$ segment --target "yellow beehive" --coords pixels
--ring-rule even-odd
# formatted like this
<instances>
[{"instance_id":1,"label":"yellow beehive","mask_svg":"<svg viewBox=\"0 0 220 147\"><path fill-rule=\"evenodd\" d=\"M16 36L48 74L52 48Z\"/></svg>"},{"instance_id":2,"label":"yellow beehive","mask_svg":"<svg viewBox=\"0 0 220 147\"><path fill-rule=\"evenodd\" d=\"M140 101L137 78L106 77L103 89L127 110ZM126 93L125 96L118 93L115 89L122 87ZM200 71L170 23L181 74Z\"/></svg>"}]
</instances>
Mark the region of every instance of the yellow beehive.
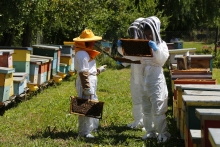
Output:
<instances>
[{"instance_id":1,"label":"yellow beehive","mask_svg":"<svg viewBox=\"0 0 220 147\"><path fill-rule=\"evenodd\" d=\"M13 61L30 61L30 52L32 51L28 50L14 50L13 59Z\"/></svg>"},{"instance_id":2,"label":"yellow beehive","mask_svg":"<svg viewBox=\"0 0 220 147\"><path fill-rule=\"evenodd\" d=\"M61 56L60 59L60 63L65 63L63 64L71 65L72 63L72 57L70 56Z\"/></svg>"},{"instance_id":3,"label":"yellow beehive","mask_svg":"<svg viewBox=\"0 0 220 147\"><path fill-rule=\"evenodd\" d=\"M53 75L53 81L54 79L55 83L58 83L62 81L62 80L61 76L57 75Z\"/></svg>"},{"instance_id":4,"label":"yellow beehive","mask_svg":"<svg viewBox=\"0 0 220 147\"><path fill-rule=\"evenodd\" d=\"M27 83L27 87L28 87L30 91L36 91L40 88L36 85L38 84L32 83Z\"/></svg>"},{"instance_id":5,"label":"yellow beehive","mask_svg":"<svg viewBox=\"0 0 220 147\"><path fill-rule=\"evenodd\" d=\"M0 73L0 86L7 86L11 85L12 82L13 84L13 79L12 76L13 78L13 74L11 73L9 73L5 74L7 73Z\"/></svg>"}]
</instances>

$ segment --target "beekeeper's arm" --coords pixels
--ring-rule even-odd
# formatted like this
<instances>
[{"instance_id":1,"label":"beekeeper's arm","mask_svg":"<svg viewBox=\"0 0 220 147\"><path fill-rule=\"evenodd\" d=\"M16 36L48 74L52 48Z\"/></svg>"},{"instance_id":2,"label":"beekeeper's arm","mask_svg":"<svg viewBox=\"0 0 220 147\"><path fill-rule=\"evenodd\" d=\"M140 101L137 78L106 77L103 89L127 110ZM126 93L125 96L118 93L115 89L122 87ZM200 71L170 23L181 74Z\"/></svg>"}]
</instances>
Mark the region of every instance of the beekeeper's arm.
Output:
<instances>
[{"instance_id":1,"label":"beekeeper's arm","mask_svg":"<svg viewBox=\"0 0 220 147\"><path fill-rule=\"evenodd\" d=\"M118 39L117 46L117 50L119 54L123 56L123 53L121 45L121 41L119 40ZM132 65L129 63L125 63L117 61L117 64L120 64L124 66L125 67L130 66L128 65Z\"/></svg>"},{"instance_id":2,"label":"beekeeper's arm","mask_svg":"<svg viewBox=\"0 0 220 147\"><path fill-rule=\"evenodd\" d=\"M83 89L83 94L88 95L92 95L92 92L90 87L89 76L90 75L89 68L89 62L90 58L88 54L89 53L83 52L78 52L76 58L79 58L77 59L78 63L78 70L81 83L81 85Z\"/></svg>"},{"instance_id":3,"label":"beekeeper's arm","mask_svg":"<svg viewBox=\"0 0 220 147\"><path fill-rule=\"evenodd\" d=\"M162 43L157 44L153 41L149 41L148 45L149 43L149 45L153 50L153 55L154 55L157 62L158 63L162 66L164 65L169 56L169 53L168 48L166 44L167 43L163 41Z\"/></svg>"}]
</instances>

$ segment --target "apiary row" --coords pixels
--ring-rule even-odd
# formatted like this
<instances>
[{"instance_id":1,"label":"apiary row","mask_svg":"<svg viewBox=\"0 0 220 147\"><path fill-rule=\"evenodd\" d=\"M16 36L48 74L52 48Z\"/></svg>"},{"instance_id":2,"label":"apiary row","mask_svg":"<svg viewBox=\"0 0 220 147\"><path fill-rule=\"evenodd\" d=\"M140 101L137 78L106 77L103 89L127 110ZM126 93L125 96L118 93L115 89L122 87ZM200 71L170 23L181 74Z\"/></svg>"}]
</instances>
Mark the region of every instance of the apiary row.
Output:
<instances>
[{"instance_id":1,"label":"apiary row","mask_svg":"<svg viewBox=\"0 0 220 147\"><path fill-rule=\"evenodd\" d=\"M172 83L173 101L173 116L176 122L176 126L180 133L181 138L184 140L186 147L190 147L199 146L207 147L218 146L220 141L219 135L220 131L220 86L217 81L217 80L213 78L212 71L212 65L213 55L196 55L195 50L191 49L178 49L176 50L170 50L171 55L173 59L170 59L170 74Z\"/></svg>"},{"instance_id":2,"label":"apiary row","mask_svg":"<svg viewBox=\"0 0 220 147\"><path fill-rule=\"evenodd\" d=\"M10 101L15 97L20 95L25 92L25 89L28 89L30 91L35 91L39 89L39 87L49 82L53 82L58 83L65 77L74 75L74 50L72 46L64 45L34 45L31 47L0 47L0 103L4 105L4 102Z\"/></svg>"}]
</instances>

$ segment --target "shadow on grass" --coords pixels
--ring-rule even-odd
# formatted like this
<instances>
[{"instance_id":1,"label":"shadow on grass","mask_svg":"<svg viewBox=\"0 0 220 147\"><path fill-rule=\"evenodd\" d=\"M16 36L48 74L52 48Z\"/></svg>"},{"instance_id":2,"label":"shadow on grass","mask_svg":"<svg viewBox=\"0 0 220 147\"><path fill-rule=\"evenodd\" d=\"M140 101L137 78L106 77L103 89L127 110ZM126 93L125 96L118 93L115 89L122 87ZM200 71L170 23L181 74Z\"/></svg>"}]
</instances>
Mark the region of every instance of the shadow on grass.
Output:
<instances>
[{"instance_id":1,"label":"shadow on grass","mask_svg":"<svg viewBox=\"0 0 220 147\"><path fill-rule=\"evenodd\" d=\"M138 144L142 146L151 147L179 147L184 147L184 141L178 137L178 133L173 130L176 130L172 128L173 131L170 131L171 135L172 135L170 139L167 142L163 143L159 143L158 144L157 139L151 139L144 141L140 138L143 136L137 136L136 132L137 133L141 131L140 129L133 130L135 129L130 129L125 125L117 126L111 125L113 126L103 127L99 128L98 132L92 133L94 134L96 138L94 139L83 138L79 138L77 132L71 131L57 131L56 128L50 129L52 128L47 127L44 131L40 131L35 134L36 135L28 136L32 139L47 138L55 139L72 140L72 139L79 140L82 142L95 144L104 145L120 146L121 145L125 146L129 146L132 144Z\"/></svg>"},{"instance_id":2,"label":"shadow on grass","mask_svg":"<svg viewBox=\"0 0 220 147\"><path fill-rule=\"evenodd\" d=\"M37 133L30 136L28 137L31 139L36 140L34 139L44 138L59 139L67 140L74 139L78 140L79 139L87 143L100 144L104 145L108 145L110 144L114 146L117 145L129 145L128 139L134 140L131 142L137 142L141 141L141 137L137 137L133 134L135 133L129 133L129 131L135 131L131 129L130 129L126 126L111 126L107 127L99 128L98 132L91 133L94 134L96 138L94 139L83 138L79 138L77 132L69 131L57 131L56 128L51 129L50 127L47 127L45 130L37 132ZM134 130L137 131L141 131L139 130Z\"/></svg>"}]
</instances>

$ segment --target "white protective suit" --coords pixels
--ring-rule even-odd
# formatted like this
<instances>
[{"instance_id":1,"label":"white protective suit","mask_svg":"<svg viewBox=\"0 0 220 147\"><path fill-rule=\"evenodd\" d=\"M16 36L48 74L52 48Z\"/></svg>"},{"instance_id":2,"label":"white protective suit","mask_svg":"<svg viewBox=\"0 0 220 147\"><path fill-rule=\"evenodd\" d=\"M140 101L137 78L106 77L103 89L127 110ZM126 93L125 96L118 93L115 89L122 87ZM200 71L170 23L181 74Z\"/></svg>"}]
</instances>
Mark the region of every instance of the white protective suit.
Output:
<instances>
[{"instance_id":1,"label":"white protective suit","mask_svg":"<svg viewBox=\"0 0 220 147\"><path fill-rule=\"evenodd\" d=\"M152 60L148 60L142 59L141 63L145 65L144 74L144 91L146 91L146 96L145 94L142 100L143 101L142 106L144 117L144 126L147 132L147 134L142 138L145 139L158 136L158 141L160 142L164 142L170 137L170 133L167 132L167 125L166 116L165 114L167 110L168 106L168 92L165 78L162 67L165 63L169 56L169 53L168 48L166 44L160 37L160 21L157 17L153 16L154 17L149 17L143 20L141 23L143 26L147 25L151 27L153 38L152 42L153 41L157 44L158 50L154 51L155 50L152 50L153 54Z\"/></svg>"},{"instance_id":2,"label":"white protective suit","mask_svg":"<svg viewBox=\"0 0 220 147\"><path fill-rule=\"evenodd\" d=\"M98 100L96 93L97 85L97 75L96 77L97 71L96 64L95 60L91 60L89 63L90 57L86 51L81 50L76 53L74 60L75 68L78 74L81 72L85 71L89 71L90 74L88 78L89 78L90 87L93 94L92 96L91 94L91 99L94 100ZM89 134L94 130L98 128L99 123L99 119L88 117L82 116L78 116L78 131L79 136L85 136ZM83 91L81 84L80 76L78 75L77 74L76 84L76 88L78 96L86 99L90 98L90 96L86 96L82 95Z\"/></svg>"},{"instance_id":3,"label":"white protective suit","mask_svg":"<svg viewBox=\"0 0 220 147\"><path fill-rule=\"evenodd\" d=\"M140 127L143 128L143 119L142 106L143 88L143 78L144 68L143 64L131 64L131 71L130 82L130 86L132 101L132 113L134 118L134 122L127 125L128 127L132 128L136 128ZM145 18L139 18L135 20L128 29L128 33L130 37L131 38L135 39L142 38L139 28L139 22L140 22Z\"/></svg>"}]
</instances>

